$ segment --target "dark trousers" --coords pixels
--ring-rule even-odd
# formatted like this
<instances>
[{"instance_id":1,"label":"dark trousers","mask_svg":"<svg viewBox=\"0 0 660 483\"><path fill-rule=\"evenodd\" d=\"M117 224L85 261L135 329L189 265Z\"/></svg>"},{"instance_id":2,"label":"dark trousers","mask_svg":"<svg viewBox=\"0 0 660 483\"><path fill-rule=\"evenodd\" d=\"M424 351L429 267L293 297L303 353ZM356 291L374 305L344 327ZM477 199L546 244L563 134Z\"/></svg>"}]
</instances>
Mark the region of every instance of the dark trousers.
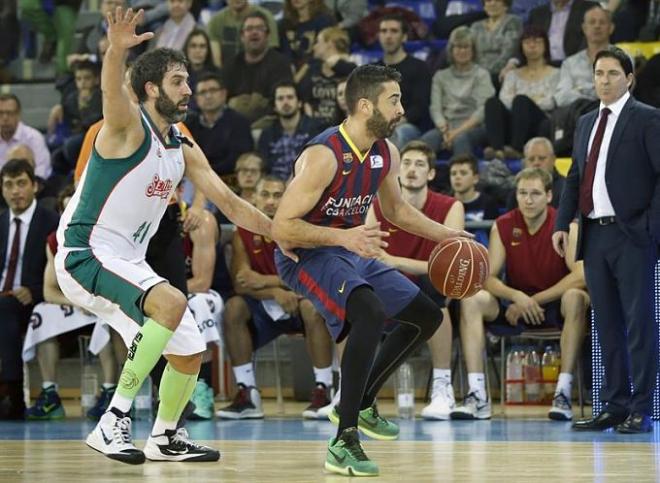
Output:
<instances>
[{"instance_id":1,"label":"dark trousers","mask_svg":"<svg viewBox=\"0 0 660 483\"><path fill-rule=\"evenodd\" d=\"M497 96L488 99L485 105L485 120L489 145L495 149L501 150L505 145L509 145L518 151L522 152L525 143L534 136L550 137L550 122L548 116L528 97L524 95L518 95L513 100L512 107L509 111Z\"/></svg>"},{"instance_id":2,"label":"dark trousers","mask_svg":"<svg viewBox=\"0 0 660 483\"><path fill-rule=\"evenodd\" d=\"M19 39L19 23L17 17L17 4L16 0L3 0L0 4L0 67L2 67L16 56Z\"/></svg>"},{"instance_id":3,"label":"dark trousers","mask_svg":"<svg viewBox=\"0 0 660 483\"><path fill-rule=\"evenodd\" d=\"M0 420L7 419L22 419L25 408L23 397L22 340L31 314L32 306L22 306L14 296L0 296Z\"/></svg>"},{"instance_id":4,"label":"dark trousers","mask_svg":"<svg viewBox=\"0 0 660 483\"><path fill-rule=\"evenodd\" d=\"M605 373L601 399L606 409L616 413L640 412L649 416L652 411L652 399L658 367L658 333L654 313L654 274L658 250L656 245L640 246L624 233L616 223L604 226L586 220L583 225L584 239L584 263L586 280L595 314L595 322L602 350ZM633 384L632 394L630 387L631 379Z\"/></svg>"}]
</instances>

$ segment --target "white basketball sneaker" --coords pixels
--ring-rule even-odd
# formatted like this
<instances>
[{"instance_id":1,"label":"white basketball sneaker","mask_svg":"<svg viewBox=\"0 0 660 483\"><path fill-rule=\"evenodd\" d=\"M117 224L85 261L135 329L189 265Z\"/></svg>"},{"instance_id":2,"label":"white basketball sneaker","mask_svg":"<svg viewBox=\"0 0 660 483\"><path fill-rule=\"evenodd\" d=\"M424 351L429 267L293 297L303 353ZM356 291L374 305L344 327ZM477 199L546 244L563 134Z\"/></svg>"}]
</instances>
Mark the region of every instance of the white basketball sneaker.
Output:
<instances>
[{"instance_id":1,"label":"white basketball sneaker","mask_svg":"<svg viewBox=\"0 0 660 483\"><path fill-rule=\"evenodd\" d=\"M131 433L131 420L129 416L114 408L110 408L110 410L103 414L93 431L89 434L85 443L93 449L102 453L111 459L130 464L141 464L145 462L145 457L144 453L133 445Z\"/></svg>"},{"instance_id":2,"label":"white basketball sneaker","mask_svg":"<svg viewBox=\"0 0 660 483\"><path fill-rule=\"evenodd\" d=\"M316 411L316 419L329 419L329 416L332 411L334 407L338 405L340 401L340 389L337 389L330 403L322 407Z\"/></svg>"},{"instance_id":3,"label":"white basketball sneaker","mask_svg":"<svg viewBox=\"0 0 660 483\"><path fill-rule=\"evenodd\" d=\"M220 458L220 452L211 448L197 444L189 440L188 434L186 428L180 428L175 430L165 430L164 434L160 435L150 435L145 445L144 454L149 460L156 461L166 461L209 462L218 461Z\"/></svg>"},{"instance_id":4,"label":"white basketball sneaker","mask_svg":"<svg viewBox=\"0 0 660 483\"><path fill-rule=\"evenodd\" d=\"M456 405L454 393L452 384L441 380L437 379L433 381L433 387L431 400L430 404L423 408L421 414L422 418L430 420L449 420L451 412L454 410Z\"/></svg>"},{"instance_id":5,"label":"white basketball sneaker","mask_svg":"<svg viewBox=\"0 0 660 483\"><path fill-rule=\"evenodd\" d=\"M450 414L451 419L472 420L477 420L490 419L492 415L492 407L491 402L488 398L485 400L480 399L477 392L473 391L468 394L465 398L463 405L456 407Z\"/></svg>"}]
</instances>

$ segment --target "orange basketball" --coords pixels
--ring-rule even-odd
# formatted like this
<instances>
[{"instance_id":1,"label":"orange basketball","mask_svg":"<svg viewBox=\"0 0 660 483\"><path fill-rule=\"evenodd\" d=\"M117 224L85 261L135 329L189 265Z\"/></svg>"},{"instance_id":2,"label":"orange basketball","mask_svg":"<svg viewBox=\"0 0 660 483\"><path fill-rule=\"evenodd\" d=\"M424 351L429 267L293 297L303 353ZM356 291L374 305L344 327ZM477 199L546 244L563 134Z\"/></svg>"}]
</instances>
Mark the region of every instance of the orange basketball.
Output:
<instances>
[{"instance_id":1,"label":"orange basketball","mask_svg":"<svg viewBox=\"0 0 660 483\"><path fill-rule=\"evenodd\" d=\"M479 243L470 239L460 238L450 238L442 241L435 247L428 259L428 273L431 283L439 292L447 297L455 299L462 299L474 295L482 288L489 274L488 250Z\"/></svg>"}]
</instances>

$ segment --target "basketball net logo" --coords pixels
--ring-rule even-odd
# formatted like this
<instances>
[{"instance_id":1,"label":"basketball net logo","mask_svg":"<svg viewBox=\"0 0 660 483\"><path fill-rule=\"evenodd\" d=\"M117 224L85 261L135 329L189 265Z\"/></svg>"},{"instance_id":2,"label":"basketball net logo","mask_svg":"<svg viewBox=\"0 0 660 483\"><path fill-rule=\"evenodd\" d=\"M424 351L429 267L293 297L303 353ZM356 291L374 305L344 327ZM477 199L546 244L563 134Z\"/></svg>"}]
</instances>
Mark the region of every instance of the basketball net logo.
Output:
<instances>
[{"instance_id":1,"label":"basketball net logo","mask_svg":"<svg viewBox=\"0 0 660 483\"><path fill-rule=\"evenodd\" d=\"M151 183L147 187L145 191L146 197L158 197L162 199L167 199L172 189L173 184L171 179L161 180L158 174L155 174Z\"/></svg>"}]
</instances>

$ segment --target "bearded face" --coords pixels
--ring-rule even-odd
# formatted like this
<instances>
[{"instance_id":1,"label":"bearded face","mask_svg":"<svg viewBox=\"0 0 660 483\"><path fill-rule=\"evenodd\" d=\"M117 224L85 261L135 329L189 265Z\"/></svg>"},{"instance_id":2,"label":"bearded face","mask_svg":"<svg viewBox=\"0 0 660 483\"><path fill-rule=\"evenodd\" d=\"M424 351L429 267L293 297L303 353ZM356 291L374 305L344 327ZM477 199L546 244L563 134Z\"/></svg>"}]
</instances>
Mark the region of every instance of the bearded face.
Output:
<instances>
[{"instance_id":1,"label":"bearded face","mask_svg":"<svg viewBox=\"0 0 660 483\"><path fill-rule=\"evenodd\" d=\"M156 100L155 107L157 111L168 123L173 124L185 120L187 113L187 107L190 97L189 95L182 96L178 103L168 96L164 89L160 87L159 92L159 96Z\"/></svg>"},{"instance_id":2,"label":"bearded face","mask_svg":"<svg viewBox=\"0 0 660 483\"><path fill-rule=\"evenodd\" d=\"M379 139L383 139L391 136L396 126L400 122L400 117L397 117L391 120L387 120L380 110L374 105L374 111L371 117L367 121L367 128L373 136Z\"/></svg>"}]
</instances>

